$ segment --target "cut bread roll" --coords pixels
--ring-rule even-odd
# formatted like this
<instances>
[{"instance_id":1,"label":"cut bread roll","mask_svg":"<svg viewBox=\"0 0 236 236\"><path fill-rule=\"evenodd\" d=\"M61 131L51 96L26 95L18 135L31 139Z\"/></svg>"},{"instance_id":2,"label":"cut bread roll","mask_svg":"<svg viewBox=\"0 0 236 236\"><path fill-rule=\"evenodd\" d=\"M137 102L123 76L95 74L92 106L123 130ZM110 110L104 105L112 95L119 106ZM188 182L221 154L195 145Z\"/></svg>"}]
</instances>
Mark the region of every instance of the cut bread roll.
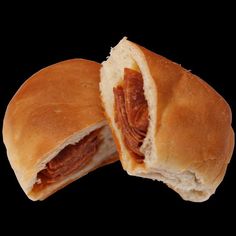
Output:
<instances>
[{"instance_id":1,"label":"cut bread roll","mask_svg":"<svg viewBox=\"0 0 236 236\"><path fill-rule=\"evenodd\" d=\"M183 199L196 202L201 202L206 200L213 194L225 175L226 169L232 154L234 143L234 134L231 124L231 111L229 105L218 93L205 82L179 65L140 46L123 38L116 47L112 49L108 60L102 63L100 88L102 101L119 153L123 168L131 175L162 181L181 195Z\"/></svg>"},{"instance_id":2,"label":"cut bread roll","mask_svg":"<svg viewBox=\"0 0 236 236\"><path fill-rule=\"evenodd\" d=\"M28 79L19 89L8 105L4 120L3 129L3 137L10 163L21 186L28 197L33 200L42 200L77 179L85 175L89 172L99 167L112 162L117 159L115 146L108 126L104 119L103 112L99 100L99 74L100 66L98 63L81 59L74 59L58 63L45 68L41 70Z\"/></svg>"}]
</instances>

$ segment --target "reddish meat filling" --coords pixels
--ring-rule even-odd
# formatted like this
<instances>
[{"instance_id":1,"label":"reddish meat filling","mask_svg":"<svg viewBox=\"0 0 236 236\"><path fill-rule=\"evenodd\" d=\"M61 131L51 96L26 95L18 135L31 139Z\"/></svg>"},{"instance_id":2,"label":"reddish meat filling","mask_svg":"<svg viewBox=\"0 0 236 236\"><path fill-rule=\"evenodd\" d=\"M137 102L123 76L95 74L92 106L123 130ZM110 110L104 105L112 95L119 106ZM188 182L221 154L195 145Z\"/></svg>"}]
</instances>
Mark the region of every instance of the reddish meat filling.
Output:
<instances>
[{"instance_id":1,"label":"reddish meat filling","mask_svg":"<svg viewBox=\"0 0 236 236\"><path fill-rule=\"evenodd\" d=\"M124 84L120 85L113 89L115 100L115 120L122 131L124 142L126 146L135 158L137 162L142 163L144 156L139 150L141 146L146 135L148 124L148 107L147 102L144 95L143 84L143 79L141 73L130 69L124 68Z\"/></svg>"},{"instance_id":2,"label":"reddish meat filling","mask_svg":"<svg viewBox=\"0 0 236 236\"><path fill-rule=\"evenodd\" d=\"M94 131L82 139L82 140L75 144L66 146L60 153L47 164L45 169L38 173L38 177L41 181L40 185L42 185L54 183L63 177L70 175L72 172L80 170L91 161L92 158L98 149L100 142L101 144L101 139L98 137L100 129Z\"/></svg>"}]
</instances>

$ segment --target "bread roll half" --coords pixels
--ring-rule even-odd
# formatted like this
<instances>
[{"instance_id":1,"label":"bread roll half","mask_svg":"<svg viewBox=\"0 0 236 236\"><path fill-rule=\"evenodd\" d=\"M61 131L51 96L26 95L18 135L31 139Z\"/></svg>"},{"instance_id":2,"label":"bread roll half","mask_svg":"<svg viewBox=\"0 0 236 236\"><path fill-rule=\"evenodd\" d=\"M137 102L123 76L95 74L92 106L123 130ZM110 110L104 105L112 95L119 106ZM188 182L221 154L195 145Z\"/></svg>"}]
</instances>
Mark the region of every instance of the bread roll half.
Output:
<instances>
[{"instance_id":1,"label":"bread roll half","mask_svg":"<svg viewBox=\"0 0 236 236\"><path fill-rule=\"evenodd\" d=\"M129 41L125 37L116 47L112 49L108 60L102 63L100 87L101 95L107 118L113 133L123 167L129 174L162 181L181 195L183 199L196 202L206 201L214 192L223 179L226 169L231 157L234 145L234 134L231 124L231 111L229 105L218 93L205 82L177 64L142 47Z\"/></svg>"},{"instance_id":2,"label":"bread roll half","mask_svg":"<svg viewBox=\"0 0 236 236\"><path fill-rule=\"evenodd\" d=\"M81 59L74 59L55 64L41 70L28 79L19 89L8 105L4 120L3 129L3 137L10 163L21 186L28 197L33 200L42 200L77 179L85 175L92 170L116 160L116 151L109 128L105 122L102 109L99 100L99 74L100 66L98 63Z\"/></svg>"}]
</instances>

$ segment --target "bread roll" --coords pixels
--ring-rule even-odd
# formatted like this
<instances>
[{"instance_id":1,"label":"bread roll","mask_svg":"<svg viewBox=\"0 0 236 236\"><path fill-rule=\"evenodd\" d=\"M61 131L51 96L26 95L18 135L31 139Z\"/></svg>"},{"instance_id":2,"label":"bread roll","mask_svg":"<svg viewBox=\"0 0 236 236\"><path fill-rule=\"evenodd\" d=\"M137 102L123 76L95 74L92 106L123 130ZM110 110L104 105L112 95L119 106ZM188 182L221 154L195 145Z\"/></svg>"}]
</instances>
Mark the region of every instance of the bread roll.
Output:
<instances>
[{"instance_id":1,"label":"bread roll","mask_svg":"<svg viewBox=\"0 0 236 236\"><path fill-rule=\"evenodd\" d=\"M162 181L181 195L183 199L196 202L206 201L214 192L223 179L233 151L234 143L234 134L231 124L231 111L229 105L215 90L202 80L177 64L138 45L123 38L116 47L111 50L110 57L102 63L100 87L102 100L108 121L112 130L123 168L131 175Z\"/></svg>"},{"instance_id":2,"label":"bread roll","mask_svg":"<svg viewBox=\"0 0 236 236\"><path fill-rule=\"evenodd\" d=\"M85 175L92 170L116 160L116 151L109 128L104 118L102 109L99 100L99 76L100 64L91 61L80 59L74 59L65 61L52 65L41 70L29 78L19 89L10 102L7 108L4 120L3 129L3 137L10 163L21 186L28 197L33 200L42 200L77 179Z\"/></svg>"}]
</instances>

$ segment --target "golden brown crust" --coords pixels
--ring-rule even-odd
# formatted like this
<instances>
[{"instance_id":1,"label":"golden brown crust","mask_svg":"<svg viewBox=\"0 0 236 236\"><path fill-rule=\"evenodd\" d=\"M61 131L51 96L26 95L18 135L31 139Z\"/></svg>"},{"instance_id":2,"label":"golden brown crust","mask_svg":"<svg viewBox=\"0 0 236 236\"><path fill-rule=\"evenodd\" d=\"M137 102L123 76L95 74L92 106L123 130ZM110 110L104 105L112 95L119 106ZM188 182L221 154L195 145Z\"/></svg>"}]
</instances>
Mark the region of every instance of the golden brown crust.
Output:
<instances>
[{"instance_id":1,"label":"golden brown crust","mask_svg":"<svg viewBox=\"0 0 236 236\"><path fill-rule=\"evenodd\" d=\"M213 184L215 177L219 175L223 166L227 165L231 157L234 144L232 141L233 132L231 126L232 117L230 108L226 101L215 90L202 80L177 64L172 62L165 58L151 52L146 49L139 47L144 55L157 89L157 115L156 142L159 158L170 166L177 168L177 170L186 170L191 169L204 179L205 184ZM210 161L210 165L205 164Z\"/></svg>"},{"instance_id":2,"label":"golden brown crust","mask_svg":"<svg viewBox=\"0 0 236 236\"><path fill-rule=\"evenodd\" d=\"M81 130L83 130L104 120L101 107L99 102L99 90L98 86L100 78L99 77L100 64L91 61L80 59L74 59L65 61L52 65L41 70L29 78L20 88L10 102L7 108L4 120L3 131L4 142L6 146L9 160L24 191L28 192L27 188L30 180L38 171L38 166L45 158L50 153L61 145L68 137Z\"/></svg>"}]
</instances>

